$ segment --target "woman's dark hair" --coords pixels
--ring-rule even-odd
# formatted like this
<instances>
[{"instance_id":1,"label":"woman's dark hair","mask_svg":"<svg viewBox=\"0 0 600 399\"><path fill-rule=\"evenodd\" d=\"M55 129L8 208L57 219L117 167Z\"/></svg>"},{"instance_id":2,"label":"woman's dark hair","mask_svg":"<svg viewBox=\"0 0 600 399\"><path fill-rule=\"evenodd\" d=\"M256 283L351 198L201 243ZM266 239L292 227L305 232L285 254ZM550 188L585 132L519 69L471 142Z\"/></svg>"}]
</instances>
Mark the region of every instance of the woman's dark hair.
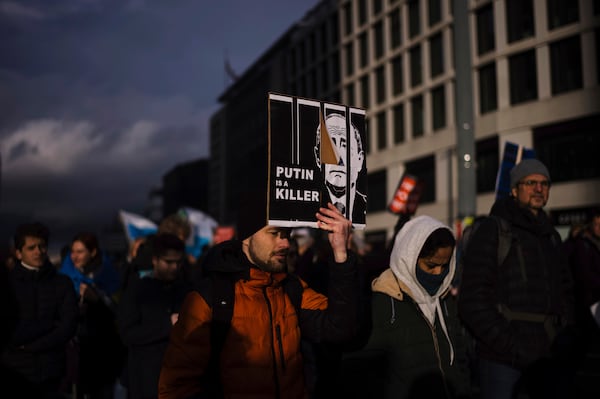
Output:
<instances>
[{"instance_id":1,"label":"woman's dark hair","mask_svg":"<svg viewBox=\"0 0 600 399\"><path fill-rule=\"evenodd\" d=\"M449 229L445 228L438 228L431 233L423 245L419 254L418 258L425 258L433 255L439 248L450 247L455 247L456 241L453 235Z\"/></svg>"},{"instance_id":2,"label":"woman's dark hair","mask_svg":"<svg viewBox=\"0 0 600 399\"><path fill-rule=\"evenodd\" d=\"M88 251L92 252L96 250L98 256L99 250L99 245L98 240L95 234L90 232L81 232L76 234L74 238L72 239L71 244L75 243L76 241L80 241L85 247Z\"/></svg>"}]
</instances>

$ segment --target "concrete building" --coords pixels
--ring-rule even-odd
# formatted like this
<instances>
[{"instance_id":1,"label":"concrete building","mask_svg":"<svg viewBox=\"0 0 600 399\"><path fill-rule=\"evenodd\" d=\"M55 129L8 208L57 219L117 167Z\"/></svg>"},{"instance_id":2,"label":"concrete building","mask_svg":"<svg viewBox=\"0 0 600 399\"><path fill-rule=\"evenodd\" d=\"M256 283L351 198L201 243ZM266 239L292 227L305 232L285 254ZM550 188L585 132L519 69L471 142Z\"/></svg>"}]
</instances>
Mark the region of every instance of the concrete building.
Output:
<instances>
[{"instance_id":1,"label":"concrete building","mask_svg":"<svg viewBox=\"0 0 600 399\"><path fill-rule=\"evenodd\" d=\"M487 214L494 200L495 179L505 142L511 142L535 149L538 157L549 166L553 181L548 209L563 232L591 208L600 204L600 18L600 2L596 0L561 1L557 0L351 0L329 1L324 0L295 25L220 97L223 107L213 118L211 128L211 179L221 179L222 186L212 193L211 206L217 207L224 201L227 207L214 215L225 215L234 208L235 189L240 183L240 166L251 162L253 150L265 145L266 133L266 91L272 91L345 103L367 109L368 124L367 163L369 173L367 239L380 242L391 237L396 220L386 208L403 173L410 171L426 183L417 213L430 215L452 224L458 217L458 181L457 138L455 118L456 78L452 4L467 4L470 33L472 93L458 93L473 99L474 162L476 181L475 214ZM241 141L246 148L231 151Z\"/></svg>"}]
</instances>

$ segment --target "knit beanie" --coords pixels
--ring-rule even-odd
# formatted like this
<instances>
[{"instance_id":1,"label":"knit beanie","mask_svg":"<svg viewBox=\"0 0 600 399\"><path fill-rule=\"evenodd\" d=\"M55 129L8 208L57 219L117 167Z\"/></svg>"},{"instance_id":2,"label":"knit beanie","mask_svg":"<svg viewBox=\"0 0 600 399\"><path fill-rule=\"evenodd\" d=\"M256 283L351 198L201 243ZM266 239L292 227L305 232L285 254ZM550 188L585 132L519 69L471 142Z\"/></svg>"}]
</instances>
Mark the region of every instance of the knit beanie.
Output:
<instances>
[{"instance_id":1,"label":"knit beanie","mask_svg":"<svg viewBox=\"0 0 600 399\"><path fill-rule=\"evenodd\" d=\"M523 178L529 175L535 174L539 174L544 176L550 181L550 175L548 170L543 163L536 159L524 159L519 163L512 168L510 172L510 184L511 188L516 186Z\"/></svg>"},{"instance_id":2,"label":"knit beanie","mask_svg":"<svg viewBox=\"0 0 600 399\"><path fill-rule=\"evenodd\" d=\"M267 225L266 206L266 191L252 191L250 192L245 192L240 195L240 199L237 211L238 212L237 223L237 238L243 240L249 237Z\"/></svg>"}]
</instances>

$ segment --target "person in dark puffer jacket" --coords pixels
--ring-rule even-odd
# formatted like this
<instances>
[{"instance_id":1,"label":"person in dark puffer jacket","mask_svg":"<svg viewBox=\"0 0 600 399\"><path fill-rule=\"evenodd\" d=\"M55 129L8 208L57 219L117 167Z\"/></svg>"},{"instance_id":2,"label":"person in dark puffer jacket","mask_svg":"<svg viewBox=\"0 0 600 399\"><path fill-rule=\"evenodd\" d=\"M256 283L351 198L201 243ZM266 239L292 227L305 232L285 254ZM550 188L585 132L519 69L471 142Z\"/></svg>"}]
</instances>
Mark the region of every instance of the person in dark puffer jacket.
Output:
<instances>
[{"instance_id":1,"label":"person in dark puffer jacket","mask_svg":"<svg viewBox=\"0 0 600 399\"><path fill-rule=\"evenodd\" d=\"M465 255L461 289L459 296L459 315L475 339L479 359L480 379L482 398L513 398L522 390L528 391L530 397L558 398L571 396L571 378L567 354L572 348L568 338L574 315L572 283L567 261L562 251L560 237L543 210L548 200L550 188L550 175L545 165L534 159L520 161L510 172L511 197L497 199L489 214L509 222L512 239L510 249L503 263L498 265L499 221L492 218L485 219L472 235Z\"/></svg>"},{"instance_id":2,"label":"person in dark puffer jacket","mask_svg":"<svg viewBox=\"0 0 600 399\"><path fill-rule=\"evenodd\" d=\"M66 345L74 336L76 330L78 309L75 295L70 280L65 276L59 274L47 258L48 228L38 223L20 225L16 231L14 240L18 262L10 272L8 277L17 307L17 320L16 325L2 355L2 376L5 381L2 385L4 392L18 392L18 397L27 398L58 398L61 380L65 370Z\"/></svg>"}]
</instances>

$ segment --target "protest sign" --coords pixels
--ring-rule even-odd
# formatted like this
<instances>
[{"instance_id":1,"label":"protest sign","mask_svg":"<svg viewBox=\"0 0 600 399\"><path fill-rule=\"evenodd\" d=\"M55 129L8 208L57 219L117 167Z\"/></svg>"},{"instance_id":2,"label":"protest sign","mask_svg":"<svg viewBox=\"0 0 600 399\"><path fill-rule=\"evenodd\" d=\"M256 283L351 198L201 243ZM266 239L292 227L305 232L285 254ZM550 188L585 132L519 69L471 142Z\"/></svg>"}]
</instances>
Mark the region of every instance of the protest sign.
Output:
<instances>
[{"instance_id":1,"label":"protest sign","mask_svg":"<svg viewBox=\"0 0 600 399\"><path fill-rule=\"evenodd\" d=\"M533 149L525 148L524 146L509 142L506 142L500 167L498 173L496 183L496 199L503 198L509 196L511 191L510 182L510 170L523 159L535 158L535 152Z\"/></svg>"},{"instance_id":2,"label":"protest sign","mask_svg":"<svg viewBox=\"0 0 600 399\"><path fill-rule=\"evenodd\" d=\"M400 180L394 196L388 207L389 211L395 214L400 214L413 215L416 211L422 191L423 185L416 176L408 174L404 174Z\"/></svg>"},{"instance_id":3,"label":"protest sign","mask_svg":"<svg viewBox=\"0 0 600 399\"><path fill-rule=\"evenodd\" d=\"M363 145L366 136L365 119L366 112L362 109L285 95L269 93L269 160L268 203L267 207L269 224L288 227L306 226L316 227L316 214L319 208L331 201L352 223L355 228L364 229L366 221L366 201L367 177L366 158Z\"/></svg>"}]
</instances>

